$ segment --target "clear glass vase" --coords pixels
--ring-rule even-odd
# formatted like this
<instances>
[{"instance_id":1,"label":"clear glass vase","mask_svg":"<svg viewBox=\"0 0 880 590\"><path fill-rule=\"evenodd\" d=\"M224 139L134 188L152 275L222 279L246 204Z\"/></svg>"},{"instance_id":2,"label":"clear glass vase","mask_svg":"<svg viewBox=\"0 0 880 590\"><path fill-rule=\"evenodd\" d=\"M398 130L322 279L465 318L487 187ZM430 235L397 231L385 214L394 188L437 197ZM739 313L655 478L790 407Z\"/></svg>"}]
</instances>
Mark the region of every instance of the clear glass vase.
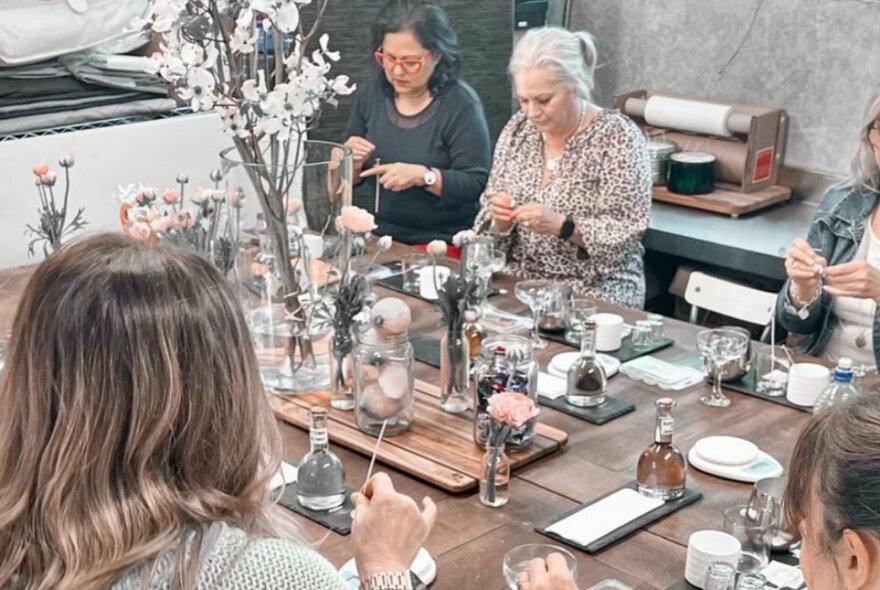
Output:
<instances>
[{"instance_id":1,"label":"clear glass vase","mask_svg":"<svg viewBox=\"0 0 880 590\"><path fill-rule=\"evenodd\" d=\"M377 437L385 423L384 437L404 433L412 423L414 418L414 353L407 334L382 334L372 328L359 331L357 343L354 350L355 396L355 419L359 430Z\"/></svg>"},{"instance_id":2,"label":"clear glass vase","mask_svg":"<svg viewBox=\"0 0 880 590\"><path fill-rule=\"evenodd\" d=\"M239 189L247 201L258 203L262 214L261 247L256 261L264 270L261 285L247 287L251 297L258 291L260 304L246 311L265 386L279 393L309 392L330 387L329 344L332 285L341 278L340 259L347 241L337 230L334 222L344 206L351 204L352 176L351 150L334 143L306 140L295 145L265 144L257 154L244 141L220 153L225 182L231 189Z\"/></svg>"},{"instance_id":3,"label":"clear glass vase","mask_svg":"<svg viewBox=\"0 0 880 590\"><path fill-rule=\"evenodd\" d=\"M470 393L469 388L469 378L470 364L469 343L462 330L448 330L441 339L440 348L440 384L441 392L440 403L443 410L452 413L462 413L468 409Z\"/></svg>"},{"instance_id":4,"label":"clear glass vase","mask_svg":"<svg viewBox=\"0 0 880 590\"><path fill-rule=\"evenodd\" d=\"M350 410L354 408L354 398L353 394L354 378L353 341L350 327L336 328L330 341L330 356L331 406L336 409L345 410Z\"/></svg>"},{"instance_id":5,"label":"clear glass vase","mask_svg":"<svg viewBox=\"0 0 880 590\"><path fill-rule=\"evenodd\" d=\"M508 491L511 469L509 459L505 453L505 446L503 442L498 445L486 444L486 451L481 459L479 489L481 503L491 507L499 507L505 505L509 499Z\"/></svg>"}]
</instances>

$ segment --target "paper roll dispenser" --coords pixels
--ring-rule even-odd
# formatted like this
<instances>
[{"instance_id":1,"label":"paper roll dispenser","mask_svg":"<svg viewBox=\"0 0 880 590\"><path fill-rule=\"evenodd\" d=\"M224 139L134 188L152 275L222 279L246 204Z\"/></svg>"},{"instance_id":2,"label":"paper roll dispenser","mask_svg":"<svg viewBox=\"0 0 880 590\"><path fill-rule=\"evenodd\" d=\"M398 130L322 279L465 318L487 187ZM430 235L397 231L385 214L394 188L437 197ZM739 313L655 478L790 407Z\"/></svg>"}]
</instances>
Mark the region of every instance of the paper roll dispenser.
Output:
<instances>
[{"instance_id":1,"label":"paper roll dispenser","mask_svg":"<svg viewBox=\"0 0 880 590\"><path fill-rule=\"evenodd\" d=\"M628 115L650 136L664 135L667 140L675 142L682 151L708 152L716 157L715 175L717 180L734 186L724 186L729 190L751 193L776 185L779 167L783 161L788 118L783 110L754 105L643 90L637 90L619 95L616 99L616 107ZM776 187L788 191L786 198L790 197L790 190Z\"/></svg>"}]
</instances>

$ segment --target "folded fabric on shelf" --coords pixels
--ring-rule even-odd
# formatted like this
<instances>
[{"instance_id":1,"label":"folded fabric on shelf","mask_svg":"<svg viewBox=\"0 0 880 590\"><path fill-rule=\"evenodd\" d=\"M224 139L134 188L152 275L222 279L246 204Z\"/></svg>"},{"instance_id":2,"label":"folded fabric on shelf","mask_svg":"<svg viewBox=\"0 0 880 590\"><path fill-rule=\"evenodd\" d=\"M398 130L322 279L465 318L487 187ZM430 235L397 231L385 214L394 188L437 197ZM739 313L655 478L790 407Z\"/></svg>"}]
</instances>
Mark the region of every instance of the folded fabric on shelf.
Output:
<instances>
[{"instance_id":1,"label":"folded fabric on shelf","mask_svg":"<svg viewBox=\"0 0 880 590\"><path fill-rule=\"evenodd\" d=\"M83 82L102 86L163 95L167 95L167 85L160 76L147 73L142 69L146 58L138 56L100 54L84 52L61 57L61 62L74 77Z\"/></svg>"},{"instance_id":2,"label":"folded fabric on shelf","mask_svg":"<svg viewBox=\"0 0 880 590\"><path fill-rule=\"evenodd\" d=\"M145 115L169 112L178 105L173 99L165 98L151 98L149 99L74 110L0 120L0 135L7 135L39 130L44 130L77 124L87 123L139 115Z\"/></svg>"}]
</instances>

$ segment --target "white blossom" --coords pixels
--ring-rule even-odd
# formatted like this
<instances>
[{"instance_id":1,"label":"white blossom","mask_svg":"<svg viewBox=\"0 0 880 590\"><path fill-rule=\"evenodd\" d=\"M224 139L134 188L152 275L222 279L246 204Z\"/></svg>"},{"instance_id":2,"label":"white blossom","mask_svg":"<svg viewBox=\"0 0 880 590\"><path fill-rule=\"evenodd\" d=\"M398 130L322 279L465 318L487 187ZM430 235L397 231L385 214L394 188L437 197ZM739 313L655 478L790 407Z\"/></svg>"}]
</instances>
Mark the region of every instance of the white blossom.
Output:
<instances>
[{"instance_id":1,"label":"white blossom","mask_svg":"<svg viewBox=\"0 0 880 590\"><path fill-rule=\"evenodd\" d=\"M319 38L319 45L321 50L326 57L332 61L336 62L340 60L341 56L338 51L330 51L328 47L329 39L329 34L325 33Z\"/></svg>"},{"instance_id":2,"label":"white blossom","mask_svg":"<svg viewBox=\"0 0 880 590\"><path fill-rule=\"evenodd\" d=\"M186 79L186 85L179 90L179 95L182 99L191 101L191 106L194 111L207 110L213 108L215 99L214 94L214 90L216 82L212 73L206 69L202 68L193 68L188 73Z\"/></svg>"},{"instance_id":3,"label":"white blossom","mask_svg":"<svg viewBox=\"0 0 880 590\"><path fill-rule=\"evenodd\" d=\"M222 108L221 111L221 116L224 128L224 133L231 136L241 138L246 138L250 136L250 132L244 119L238 110L233 108Z\"/></svg>"},{"instance_id":4,"label":"white blossom","mask_svg":"<svg viewBox=\"0 0 880 590\"><path fill-rule=\"evenodd\" d=\"M299 9L294 1L288 0L253 0L251 4L252 9L262 13L268 17L281 32L286 33L291 33L297 30L299 23Z\"/></svg>"},{"instance_id":5,"label":"white blossom","mask_svg":"<svg viewBox=\"0 0 880 590\"><path fill-rule=\"evenodd\" d=\"M255 48L255 44L258 38L258 33L252 31L250 25L243 26L238 23L230 40L230 47L234 53L249 54L254 52Z\"/></svg>"}]
</instances>

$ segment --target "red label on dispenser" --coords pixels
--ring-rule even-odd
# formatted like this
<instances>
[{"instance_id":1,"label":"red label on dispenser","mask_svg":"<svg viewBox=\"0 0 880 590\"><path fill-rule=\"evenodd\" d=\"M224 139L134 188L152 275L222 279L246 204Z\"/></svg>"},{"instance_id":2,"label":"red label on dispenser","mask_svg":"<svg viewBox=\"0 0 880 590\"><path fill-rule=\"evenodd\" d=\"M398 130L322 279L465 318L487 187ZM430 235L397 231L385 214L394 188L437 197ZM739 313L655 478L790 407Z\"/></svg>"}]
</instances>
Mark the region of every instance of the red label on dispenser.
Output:
<instances>
[{"instance_id":1,"label":"red label on dispenser","mask_svg":"<svg viewBox=\"0 0 880 590\"><path fill-rule=\"evenodd\" d=\"M752 182L755 183L767 180L771 176L773 165L774 149L772 146L758 151L755 158L755 164Z\"/></svg>"}]
</instances>

